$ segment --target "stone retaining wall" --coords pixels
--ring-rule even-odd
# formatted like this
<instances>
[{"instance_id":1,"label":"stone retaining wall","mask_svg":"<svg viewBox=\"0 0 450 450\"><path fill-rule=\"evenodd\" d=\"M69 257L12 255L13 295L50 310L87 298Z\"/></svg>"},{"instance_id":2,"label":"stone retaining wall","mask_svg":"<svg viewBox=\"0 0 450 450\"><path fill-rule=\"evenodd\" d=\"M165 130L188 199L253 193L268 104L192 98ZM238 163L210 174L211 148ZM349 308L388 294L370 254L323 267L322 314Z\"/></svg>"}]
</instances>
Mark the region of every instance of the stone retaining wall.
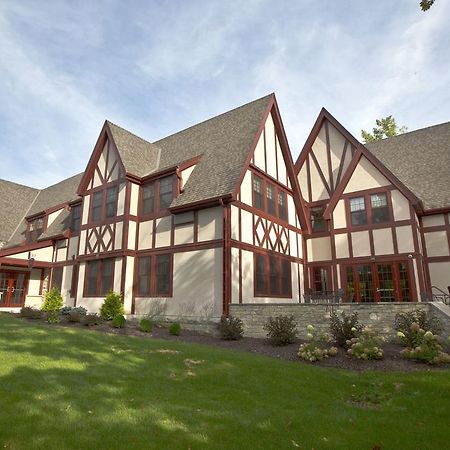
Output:
<instances>
[{"instance_id":1,"label":"stone retaining wall","mask_svg":"<svg viewBox=\"0 0 450 450\"><path fill-rule=\"evenodd\" d=\"M320 334L329 331L329 319L331 311L345 311L348 315L357 311L359 320L364 326L369 326L378 333L387 337L395 336L393 325L395 314L421 309L431 312L437 316L443 322L447 336L450 331L450 308L445 305L441 305L445 308L436 308L436 305L427 303L379 303L377 304L337 304L331 305L319 304L230 304L230 315L238 317L243 321L245 333L244 335L250 337L266 337L266 332L262 329L268 318L280 315L292 315L297 319L299 333L299 337L304 338L306 334L306 328L308 324L314 325Z\"/></svg>"}]
</instances>

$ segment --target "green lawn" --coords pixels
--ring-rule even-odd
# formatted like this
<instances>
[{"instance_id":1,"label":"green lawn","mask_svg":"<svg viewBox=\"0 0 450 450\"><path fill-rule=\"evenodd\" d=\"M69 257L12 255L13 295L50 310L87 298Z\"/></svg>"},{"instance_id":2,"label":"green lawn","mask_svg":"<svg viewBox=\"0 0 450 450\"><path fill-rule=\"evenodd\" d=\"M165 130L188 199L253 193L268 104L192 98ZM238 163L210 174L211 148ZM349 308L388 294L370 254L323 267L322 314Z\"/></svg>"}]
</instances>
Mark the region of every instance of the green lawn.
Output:
<instances>
[{"instance_id":1,"label":"green lawn","mask_svg":"<svg viewBox=\"0 0 450 450\"><path fill-rule=\"evenodd\" d=\"M377 446L383 449L449 449L450 387L449 371L386 374L373 372L361 374L322 368L220 349L165 341L108 335L88 330L77 330L33 324L5 315L0 315L0 448L13 449L130 449L134 448L181 449L289 449L372 449Z\"/></svg>"}]
</instances>

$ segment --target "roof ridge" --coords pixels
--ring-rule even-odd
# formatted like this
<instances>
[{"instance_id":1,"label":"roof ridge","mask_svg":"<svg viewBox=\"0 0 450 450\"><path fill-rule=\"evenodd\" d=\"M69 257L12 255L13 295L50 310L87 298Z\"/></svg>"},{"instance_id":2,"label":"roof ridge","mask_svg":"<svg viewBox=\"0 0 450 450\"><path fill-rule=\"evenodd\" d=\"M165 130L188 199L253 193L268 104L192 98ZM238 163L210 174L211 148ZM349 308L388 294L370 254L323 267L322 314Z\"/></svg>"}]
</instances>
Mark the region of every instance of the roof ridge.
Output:
<instances>
[{"instance_id":1,"label":"roof ridge","mask_svg":"<svg viewBox=\"0 0 450 450\"><path fill-rule=\"evenodd\" d=\"M233 108L224 112L202 121L194 124L176 132L166 136L154 142L156 145L160 142L164 140L177 135L193 128L209 122L223 116L248 106L255 103L274 96L274 92L269 94L255 100L246 103L235 108Z\"/></svg>"},{"instance_id":2,"label":"roof ridge","mask_svg":"<svg viewBox=\"0 0 450 450\"><path fill-rule=\"evenodd\" d=\"M40 191L40 189L36 188L35 188L31 186L26 185L12 181L1 178L0 177L0 182L5 182L16 185L17 186L25 187L26 188L35 190Z\"/></svg>"},{"instance_id":3,"label":"roof ridge","mask_svg":"<svg viewBox=\"0 0 450 450\"><path fill-rule=\"evenodd\" d=\"M156 145L146 139L143 138L125 128L111 121L106 119L106 123L107 121L108 125L112 125L122 130L136 138L148 144L154 145Z\"/></svg>"}]
</instances>

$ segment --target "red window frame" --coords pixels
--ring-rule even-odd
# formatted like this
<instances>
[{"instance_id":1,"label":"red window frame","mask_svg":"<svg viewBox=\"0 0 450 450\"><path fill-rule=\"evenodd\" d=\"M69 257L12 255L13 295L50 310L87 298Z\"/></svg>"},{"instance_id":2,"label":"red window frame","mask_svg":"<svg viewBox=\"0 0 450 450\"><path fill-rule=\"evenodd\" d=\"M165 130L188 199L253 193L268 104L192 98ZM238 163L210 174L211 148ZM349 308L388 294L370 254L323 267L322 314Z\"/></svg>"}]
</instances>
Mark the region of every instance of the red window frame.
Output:
<instances>
[{"instance_id":1,"label":"red window frame","mask_svg":"<svg viewBox=\"0 0 450 450\"><path fill-rule=\"evenodd\" d=\"M364 191L350 194L345 200L346 210L347 227L353 229L361 229L365 227L381 226L379 227L388 226L393 223L393 213L391 193L390 190L377 189L375 190ZM372 199L373 195L383 195L386 197L388 216L388 220L383 222L373 222L373 214ZM353 225L351 218L350 201L357 198L364 198L365 208L367 219L367 224Z\"/></svg>"},{"instance_id":2,"label":"red window frame","mask_svg":"<svg viewBox=\"0 0 450 450\"><path fill-rule=\"evenodd\" d=\"M331 276L331 266L327 265L315 265L310 267L310 288L312 292L317 293L323 293L332 291ZM326 278L325 281L327 290L318 290L316 289L319 277L316 275L319 274L322 281L322 274L325 274Z\"/></svg>"},{"instance_id":3,"label":"red window frame","mask_svg":"<svg viewBox=\"0 0 450 450\"><path fill-rule=\"evenodd\" d=\"M82 213L82 207L81 203L76 205L71 206L70 224L70 228L72 232L72 233L76 233L80 231L81 227Z\"/></svg>"},{"instance_id":4,"label":"red window frame","mask_svg":"<svg viewBox=\"0 0 450 450\"><path fill-rule=\"evenodd\" d=\"M110 220L117 217L118 202L119 192L119 182L115 182L101 187L102 189L92 191L90 195L89 214L89 222L94 223L98 223L105 220ZM114 195L114 215L107 215L107 193L112 191L113 189L115 190ZM94 196L101 195L100 207L99 218L93 218Z\"/></svg>"},{"instance_id":5,"label":"red window frame","mask_svg":"<svg viewBox=\"0 0 450 450\"><path fill-rule=\"evenodd\" d=\"M47 216L43 215L32 219L27 222L26 236L26 240L28 243L35 242L46 229L47 221ZM41 221L42 226L37 228L35 228L36 224L40 221Z\"/></svg>"},{"instance_id":6,"label":"red window frame","mask_svg":"<svg viewBox=\"0 0 450 450\"><path fill-rule=\"evenodd\" d=\"M161 198L160 185L162 180L166 180L172 177L172 200L178 196L179 190L179 182L178 177L174 174L159 178L147 183L143 184L140 189L139 198L139 212L140 216L145 218L149 218L162 215L168 213L168 207L162 208L160 206L161 202ZM149 186L154 186L154 194L153 211L144 212L144 204L143 197L145 188Z\"/></svg>"},{"instance_id":7,"label":"red window frame","mask_svg":"<svg viewBox=\"0 0 450 450\"><path fill-rule=\"evenodd\" d=\"M278 219L281 221L288 223L289 219L288 200L288 192L269 180L258 174L252 173L252 206L256 209L265 213L270 216ZM275 208L275 214L269 213L268 196L268 189L273 189ZM255 181L261 181L261 201L262 203L261 207L257 206L255 188ZM285 218L280 211L280 195L285 203L284 207Z\"/></svg>"},{"instance_id":8,"label":"red window frame","mask_svg":"<svg viewBox=\"0 0 450 450\"><path fill-rule=\"evenodd\" d=\"M253 272L254 280L254 297L285 298L292 298L292 283L291 264L289 259L273 254L258 252L254 252L254 268ZM257 278L258 258L260 262L264 261L264 289L262 290L257 288ZM274 278L274 273L270 271L272 266L273 268L275 263L277 268L276 279L277 277L276 284L277 288L275 293L273 292ZM287 286L287 290L282 289ZM284 272L283 269L287 269Z\"/></svg>"},{"instance_id":9,"label":"red window frame","mask_svg":"<svg viewBox=\"0 0 450 450\"><path fill-rule=\"evenodd\" d=\"M113 290L114 283L114 279L115 263L114 258L105 258L101 259L91 260L86 262L84 282L84 286L83 297L104 297L108 292ZM92 268L94 264L97 264L98 269L97 270L96 277L95 292L89 292L89 275ZM111 264L111 279L107 286L103 286L104 273L103 273L106 260Z\"/></svg>"},{"instance_id":10,"label":"red window frame","mask_svg":"<svg viewBox=\"0 0 450 450\"><path fill-rule=\"evenodd\" d=\"M146 255L138 256L135 273L135 297L160 297L167 298L173 296L173 253L162 253L164 254ZM166 292L158 291L158 263L160 258L169 258L168 265L169 263L168 278L168 289ZM140 290L140 282L139 278L141 275L141 265L145 259L148 263L149 271L147 283L147 288L144 292Z\"/></svg>"}]
</instances>

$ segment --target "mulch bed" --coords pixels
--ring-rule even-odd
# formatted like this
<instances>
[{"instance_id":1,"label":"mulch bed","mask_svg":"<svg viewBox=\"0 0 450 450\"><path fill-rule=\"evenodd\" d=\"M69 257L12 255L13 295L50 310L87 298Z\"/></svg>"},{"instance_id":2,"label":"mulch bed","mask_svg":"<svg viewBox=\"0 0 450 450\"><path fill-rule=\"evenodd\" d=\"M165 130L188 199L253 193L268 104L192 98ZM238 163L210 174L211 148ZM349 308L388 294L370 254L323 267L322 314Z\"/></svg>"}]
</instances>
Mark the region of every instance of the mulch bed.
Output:
<instances>
[{"instance_id":1,"label":"mulch bed","mask_svg":"<svg viewBox=\"0 0 450 450\"><path fill-rule=\"evenodd\" d=\"M394 343L387 342L383 344L384 356L382 360L363 361L348 356L344 349L339 348L336 356L312 363L301 360L297 355L298 348L303 341L281 347L277 347L270 345L267 339L246 337L237 341L225 341L218 337L189 330L182 330L180 337L169 334L167 327L161 326L154 327L151 333L143 333L134 325L128 325L124 329L113 328L109 322L104 322L99 325L90 327L90 329L100 332L151 339L163 339L173 341L194 343L253 353L275 358L293 361L299 363L331 368L336 368L357 371L375 370L380 371L424 371L450 369L450 364L444 364L437 366L428 365L409 360L403 357L400 352L404 347ZM65 327L87 329L85 325L63 321L57 325ZM51 327L47 322L38 321ZM36 322L36 320L24 319L31 322Z\"/></svg>"}]
</instances>

